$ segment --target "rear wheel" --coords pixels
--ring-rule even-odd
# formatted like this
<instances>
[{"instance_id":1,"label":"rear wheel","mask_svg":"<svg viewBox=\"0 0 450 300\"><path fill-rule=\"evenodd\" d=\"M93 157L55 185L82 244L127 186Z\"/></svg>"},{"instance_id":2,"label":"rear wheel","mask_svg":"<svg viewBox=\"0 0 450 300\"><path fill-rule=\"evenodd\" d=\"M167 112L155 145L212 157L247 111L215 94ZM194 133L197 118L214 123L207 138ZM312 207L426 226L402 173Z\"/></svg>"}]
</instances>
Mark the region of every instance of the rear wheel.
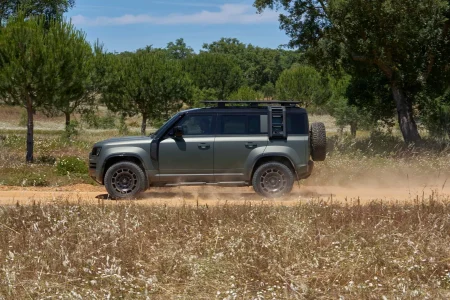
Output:
<instances>
[{"instance_id":1,"label":"rear wheel","mask_svg":"<svg viewBox=\"0 0 450 300\"><path fill-rule=\"evenodd\" d=\"M260 195L267 198L277 198L287 194L291 192L293 186L294 180L294 174L292 170L284 164L276 162L270 162L264 164L257 168L254 174L252 182L254 190Z\"/></svg>"},{"instance_id":2,"label":"rear wheel","mask_svg":"<svg viewBox=\"0 0 450 300\"><path fill-rule=\"evenodd\" d=\"M122 200L123 199L135 199L139 193L144 191L147 187L147 180L145 175L143 171L139 166L134 163L130 162L121 162L115 164L108 169L105 175L105 186L108 193L112 199Z\"/></svg>"}]
</instances>

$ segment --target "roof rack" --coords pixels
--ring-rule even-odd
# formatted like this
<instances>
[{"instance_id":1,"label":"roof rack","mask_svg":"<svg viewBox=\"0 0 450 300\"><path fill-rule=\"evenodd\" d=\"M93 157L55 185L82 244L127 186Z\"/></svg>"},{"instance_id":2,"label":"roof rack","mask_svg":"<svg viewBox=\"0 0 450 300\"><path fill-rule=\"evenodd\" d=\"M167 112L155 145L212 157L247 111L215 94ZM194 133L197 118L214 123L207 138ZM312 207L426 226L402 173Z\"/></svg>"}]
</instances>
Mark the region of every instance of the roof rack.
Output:
<instances>
[{"instance_id":1,"label":"roof rack","mask_svg":"<svg viewBox=\"0 0 450 300\"><path fill-rule=\"evenodd\" d=\"M294 101L280 101L273 100L269 101L203 101L202 103L206 104L213 105L219 108L225 108L227 104L230 105L237 105L235 104L243 105L247 105L251 107L257 107L261 105L273 105L284 106L282 107L288 106L293 107L299 104L300 104L300 102Z\"/></svg>"}]
</instances>

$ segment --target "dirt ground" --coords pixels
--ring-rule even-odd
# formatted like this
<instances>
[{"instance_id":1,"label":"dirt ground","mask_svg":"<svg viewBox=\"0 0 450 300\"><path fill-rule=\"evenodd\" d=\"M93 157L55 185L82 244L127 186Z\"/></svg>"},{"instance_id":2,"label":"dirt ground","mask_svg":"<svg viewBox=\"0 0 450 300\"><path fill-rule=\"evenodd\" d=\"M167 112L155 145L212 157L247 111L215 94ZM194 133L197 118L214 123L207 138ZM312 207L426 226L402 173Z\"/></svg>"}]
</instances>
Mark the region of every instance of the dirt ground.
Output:
<instances>
[{"instance_id":1,"label":"dirt ground","mask_svg":"<svg viewBox=\"0 0 450 300\"><path fill-rule=\"evenodd\" d=\"M428 200L431 196L435 200L445 200L450 199L450 185L446 187L446 182L437 182L433 185L429 184L410 186L400 182L397 187L382 187L374 185L358 185L342 187L336 186L295 186L291 194L283 198L272 200L264 199L255 193L251 187L213 187L209 186L165 188L152 188L141 195L139 199L133 201L133 203L145 205L203 205L238 204L248 203L259 204L294 205L311 201L323 200L329 202L354 204L358 203L365 204L375 201L382 201L386 203L401 203ZM108 204L129 203L129 201L114 201L107 198L106 189L102 186L83 185L79 185L60 187L28 188L18 187L0 186L0 205L14 205L18 203L25 205L35 202L44 203L66 202L88 204L104 203Z\"/></svg>"}]
</instances>

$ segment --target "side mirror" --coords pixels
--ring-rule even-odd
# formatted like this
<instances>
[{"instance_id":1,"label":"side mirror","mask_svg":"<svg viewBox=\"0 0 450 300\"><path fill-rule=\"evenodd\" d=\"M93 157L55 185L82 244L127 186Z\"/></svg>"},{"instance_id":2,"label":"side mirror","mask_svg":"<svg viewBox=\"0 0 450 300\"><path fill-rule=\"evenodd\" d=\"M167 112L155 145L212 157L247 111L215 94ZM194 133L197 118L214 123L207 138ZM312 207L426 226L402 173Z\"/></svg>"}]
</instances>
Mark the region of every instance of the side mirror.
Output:
<instances>
[{"instance_id":1,"label":"side mirror","mask_svg":"<svg viewBox=\"0 0 450 300\"><path fill-rule=\"evenodd\" d=\"M172 136L176 138L181 138L183 135L183 130L182 126L175 126L172 131Z\"/></svg>"}]
</instances>

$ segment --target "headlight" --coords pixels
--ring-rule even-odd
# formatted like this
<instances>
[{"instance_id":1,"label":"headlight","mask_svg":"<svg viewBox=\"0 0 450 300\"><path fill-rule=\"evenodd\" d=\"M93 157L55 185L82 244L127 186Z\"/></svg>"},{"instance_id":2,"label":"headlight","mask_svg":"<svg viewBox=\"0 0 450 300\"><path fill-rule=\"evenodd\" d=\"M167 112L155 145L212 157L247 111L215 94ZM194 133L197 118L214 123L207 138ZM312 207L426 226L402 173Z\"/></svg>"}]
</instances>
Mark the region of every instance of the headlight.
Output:
<instances>
[{"instance_id":1,"label":"headlight","mask_svg":"<svg viewBox=\"0 0 450 300\"><path fill-rule=\"evenodd\" d=\"M94 156L99 156L102 148L100 147L94 147L92 150L91 154Z\"/></svg>"}]
</instances>

